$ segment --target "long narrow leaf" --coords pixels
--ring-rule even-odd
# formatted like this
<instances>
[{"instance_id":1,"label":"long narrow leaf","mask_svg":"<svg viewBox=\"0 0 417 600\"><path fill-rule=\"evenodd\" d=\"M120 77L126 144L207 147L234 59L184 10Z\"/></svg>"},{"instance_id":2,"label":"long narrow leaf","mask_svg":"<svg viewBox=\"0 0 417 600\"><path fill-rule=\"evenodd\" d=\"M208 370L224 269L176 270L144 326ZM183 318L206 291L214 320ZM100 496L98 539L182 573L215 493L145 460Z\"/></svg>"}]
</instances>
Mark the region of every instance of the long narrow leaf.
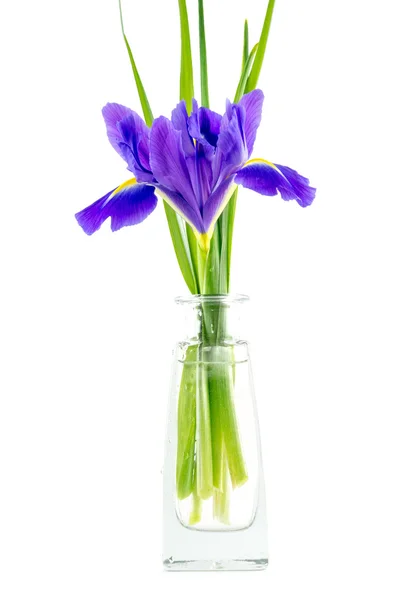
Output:
<instances>
[{"instance_id":1,"label":"long narrow leaf","mask_svg":"<svg viewBox=\"0 0 417 600\"><path fill-rule=\"evenodd\" d=\"M242 71L244 70L249 54L249 33L248 22L249 21L245 20L244 27L244 40L243 44L242 63Z\"/></svg>"},{"instance_id":2,"label":"long narrow leaf","mask_svg":"<svg viewBox=\"0 0 417 600\"><path fill-rule=\"evenodd\" d=\"M190 255L192 265L194 273L196 274L195 281L196 294L202 293L201 284L200 285L201 279L199 271L199 266L198 253L199 251L197 239L191 227L188 223L185 223L186 233Z\"/></svg>"},{"instance_id":3,"label":"long narrow leaf","mask_svg":"<svg viewBox=\"0 0 417 600\"><path fill-rule=\"evenodd\" d=\"M222 221L222 238L224 241L221 252L220 265L220 286L224 293L229 293L230 289L230 283L231 261L232 252L233 232L236 207L238 192L238 188L237 188L229 201L227 208L226 206L227 214L227 218Z\"/></svg>"},{"instance_id":4,"label":"long narrow leaf","mask_svg":"<svg viewBox=\"0 0 417 600\"><path fill-rule=\"evenodd\" d=\"M256 44L252 50L247 60L241 75L236 92L234 99L234 102L237 103L242 97L245 91L246 86L251 70L258 48L258 44Z\"/></svg>"},{"instance_id":5,"label":"long narrow leaf","mask_svg":"<svg viewBox=\"0 0 417 600\"><path fill-rule=\"evenodd\" d=\"M237 188L217 222L216 227L218 227L222 240L220 258L220 271L219 284L221 289L228 293L230 290L230 278L231 264L232 246L234 223L238 192ZM247 19L245 20L243 40L243 48L241 74L235 98L237 97L239 89L239 85L242 80L249 57L248 45L249 41L249 32Z\"/></svg>"},{"instance_id":6,"label":"long narrow leaf","mask_svg":"<svg viewBox=\"0 0 417 600\"><path fill-rule=\"evenodd\" d=\"M119 7L121 24L122 32L129 57L137 89L143 112L145 121L148 126L150 126L154 119L146 93L137 69L133 55L127 38L125 34L124 27L122 9L121 4L121 0L119 0Z\"/></svg>"},{"instance_id":7,"label":"long narrow leaf","mask_svg":"<svg viewBox=\"0 0 417 600\"><path fill-rule=\"evenodd\" d=\"M184 238L177 213L164 201L164 208L174 248L178 263L184 279L191 294L197 294L198 290L194 268L190 257L190 253Z\"/></svg>"},{"instance_id":8,"label":"long narrow leaf","mask_svg":"<svg viewBox=\"0 0 417 600\"><path fill-rule=\"evenodd\" d=\"M190 253L185 235L182 231L180 222L177 214L164 200L164 207L169 229L178 263L187 286L192 294L197 293L196 278L191 260ZM150 127L154 119L150 105L129 44L125 34L124 27L121 0L119 0L119 7L122 33L128 53L136 85L146 124Z\"/></svg>"},{"instance_id":9,"label":"long narrow leaf","mask_svg":"<svg viewBox=\"0 0 417 600\"><path fill-rule=\"evenodd\" d=\"M261 35L259 42L259 46L250 76L247 83L246 93L255 89L259 78L265 54L274 8L275 4L275 0L269 0Z\"/></svg>"},{"instance_id":10,"label":"long narrow leaf","mask_svg":"<svg viewBox=\"0 0 417 600\"><path fill-rule=\"evenodd\" d=\"M204 14L204 4L203 0L199 0L199 33L200 55L200 69L201 91L201 100L202 106L209 107L209 95L208 78L207 57Z\"/></svg>"},{"instance_id":11,"label":"long narrow leaf","mask_svg":"<svg viewBox=\"0 0 417 600\"><path fill-rule=\"evenodd\" d=\"M216 228L212 238L205 268L204 286L203 293L206 294L219 294L226 293L227 289L222 289L220 285L220 233L219 228Z\"/></svg>"},{"instance_id":12,"label":"long narrow leaf","mask_svg":"<svg viewBox=\"0 0 417 600\"><path fill-rule=\"evenodd\" d=\"M225 278L228 292L230 288L230 271L234 223L237 199L237 190L233 195L219 220L220 221L223 239L221 257L221 267L223 282ZM244 89L246 93L252 91L257 85L263 62L275 4L275 0L269 0L259 44L251 51L256 53L251 70ZM242 60L242 71L238 87L235 98L235 102L240 99L241 91L241 83L246 77L245 71L250 57L248 57L246 61ZM243 60L247 54L248 42L248 27L245 21L244 33L243 54Z\"/></svg>"},{"instance_id":13,"label":"long narrow leaf","mask_svg":"<svg viewBox=\"0 0 417 600\"><path fill-rule=\"evenodd\" d=\"M178 0L180 16L181 36L181 62L180 85L180 99L186 102L188 112L191 112L192 108L192 100L194 96L193 67L189 24L186 0Z\"/></svg>"}]
</instances>

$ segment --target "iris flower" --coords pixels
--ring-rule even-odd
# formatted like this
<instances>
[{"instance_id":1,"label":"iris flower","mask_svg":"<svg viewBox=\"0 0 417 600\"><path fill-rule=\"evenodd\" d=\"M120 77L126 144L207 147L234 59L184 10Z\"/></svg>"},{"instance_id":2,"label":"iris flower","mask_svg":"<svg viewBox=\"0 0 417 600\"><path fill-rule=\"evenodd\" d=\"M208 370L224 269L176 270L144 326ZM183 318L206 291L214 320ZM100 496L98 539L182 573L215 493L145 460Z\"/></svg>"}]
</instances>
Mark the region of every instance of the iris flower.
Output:
<instances>
[{"instance_id":1,"label":"iris flower","mask_svg":"<svg viewBox=\"0 0 417 600\"><path fill-rule=\"evenodd\" d=\"M266 196L280 195L285 200L296 200L301 207L311 205L315 195L315 189L309 186L309 181L290 168L261 159L251 157L261 117L264 96L261 90L257 89L242 97L239 103L233 104L227 101L226 112L223 116L198 104L194 99L192 113L188 115L185 102L180 102L172 113L171 120L161 116L149 128L137 113L121 104L109 103L102 109L110 143L124 160L133 177L75 215L79 224L89 236L98 230L106 219L111 218L111 230L116 231L123 227L140 223L153 212L157 204L156 193L165 200L192 228L202 249L208 251L216 222L239 184Z\"/></svg>"}]
</instances>

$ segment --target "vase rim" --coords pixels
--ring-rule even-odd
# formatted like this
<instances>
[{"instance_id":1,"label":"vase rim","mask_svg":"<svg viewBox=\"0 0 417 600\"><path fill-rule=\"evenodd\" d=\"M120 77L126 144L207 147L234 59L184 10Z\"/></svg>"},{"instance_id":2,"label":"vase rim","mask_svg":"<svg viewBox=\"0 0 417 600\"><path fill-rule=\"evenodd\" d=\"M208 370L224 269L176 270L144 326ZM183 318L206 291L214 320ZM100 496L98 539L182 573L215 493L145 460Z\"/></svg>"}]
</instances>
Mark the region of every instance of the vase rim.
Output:
<instances>
[{"instance_id":1,"label":"vase rim","mask_svg":"<svg viewBox=\"0 0 417 600\"><path fill-rule=\"evenodd\" d=\"M206 303L215 304L224 304L226 305L238 303L240 304L249 301L249 296L244 294L195 294L197 295L179 296L175 298L175 303L181 305L198 305Z\"/></svg>"}]
</instances>

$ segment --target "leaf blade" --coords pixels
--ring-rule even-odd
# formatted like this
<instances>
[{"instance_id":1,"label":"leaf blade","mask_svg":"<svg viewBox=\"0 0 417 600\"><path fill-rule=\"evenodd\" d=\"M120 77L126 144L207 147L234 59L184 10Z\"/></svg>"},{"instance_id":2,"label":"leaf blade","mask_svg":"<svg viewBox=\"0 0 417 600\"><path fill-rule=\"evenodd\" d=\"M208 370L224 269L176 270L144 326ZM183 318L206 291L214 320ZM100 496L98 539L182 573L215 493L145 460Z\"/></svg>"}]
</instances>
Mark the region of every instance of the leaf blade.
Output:
<instances>
[{"instance_id":1,"label":"leaf blade","mask_svg":"<svg viewBox=\"0 0 417 600\"><path fill-rule=\"evenodd\" d=\"M199 33L200 55L200 69L201 91L201 102L202 106L209 107L209 93L208 78L207 55L204 12L204 0L199 0L198 6L199 8Z\"/></svg>"},{"instance_id":2,"label":"leaf blade","mask_svg":"<svg viewBox=\"0 0 417 600\"><path fill-rule=\"evenodd\" d=\"M182 274L186 284L191 294L196 294L198 292L194 270L181 230L178 215L165 201L163 203L168 224L177 260Z\"/></svg>"},{"instance_id":3,"label":"leaf blade","mask_svg":"<svg viewBox=\"0 0 417 600\"><path fill-rule=\"evenodd\" d=\"M194 88L193 71L192 56L190 34L188 15L186 0L178 0L180 19L181 41L181 61L180 84L180 100L185 100L189 114L192 109L192 100L194 96Z\"/></svg>"},{"instance_id":4,"label":"leaf blade","mask_svg":"<svg viewBox=\"0 0 417 600\"><path fill-rule=\"evenodd\" d=\"M244 67L239 81L234 99L234 102L237 103L241 99L245 92L247 82L250 75L252 66L256 56L259 44L256 44L253 48L248 58Z\"/></svg>"},{"instance_id":5,"label":"leaf blade","mask_svg":"<svg viewBox=\"0 0 417 600\"><path fill-rule=\"evenodd\" d=\"M151 125L154 119L148 98L147 96L135 62L131 48L124 30L123 13L122 14L121 0L119 0L119 7L120 17L122 32L132 69L138 93L145 121L148 126L152 126Z\"/></svg>"},{"instance_id":6,"label":"leaf blade","mask_svg":"<svg viewBox=\"0 0 417 600\"><path fill-rule=\"evenodd\" d=\"M249 21L245 20L244 27L244 36L243 45L242 62L242 66L241 68L243 72L247 60L249 55L249 31L248 22Z\"/></svg>"},{"instance_id":7,"label":"leaf blade","mask_svg":"<svg viewBox=\"0 0 417 600\"><path fill-rule=\"evenodd\" d=\"M191 294L197 293L196 277L191 259L189 247L184 235L181 229L181 225L177 213L163 200L164 208L169 229L177 260L185 282ZM119 0L119 7L121 26L123 36L127 50L133 73L145 121L149 128L152 124L154 119L150 104L137 68L124 28L121 0Z\"/></svg>"},{"instance_id":8,"label":"leaf blade","mask_svg":"<svg viewBox=\"0 0 417 600\"><path fill-rule=\"evenodd\" d=\"M199 270L199 264L198 255L199 249L197 239L191 227L188 223L185 223L186 233L190 254L191 263L195 274L196 274L195 281L195 293L197 294L201 293L201 278Z\"/></svg>"},{"instance_id":9,"label":"leaf blade","mask_svg":"<svg viewBox=\"0 0 417 600\"><path fill-rule=\"evenodd\" d=\"M259 43L259 47L246 88L246 92L253 91L256 87L262 67L266 49L275 4L275 0L269 0Z\"/></svg>"}]
</instances>

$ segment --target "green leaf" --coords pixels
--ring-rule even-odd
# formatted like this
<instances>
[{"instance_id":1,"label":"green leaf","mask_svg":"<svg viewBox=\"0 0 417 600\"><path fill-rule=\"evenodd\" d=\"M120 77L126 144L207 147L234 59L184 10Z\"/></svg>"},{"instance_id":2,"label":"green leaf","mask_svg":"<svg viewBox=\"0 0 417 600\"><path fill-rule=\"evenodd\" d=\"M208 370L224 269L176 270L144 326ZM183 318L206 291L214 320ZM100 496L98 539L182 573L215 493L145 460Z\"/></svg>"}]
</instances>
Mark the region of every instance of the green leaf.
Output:
<instances>
[{"instance_id":1,"label":"green leaf","mask_svg":"<svg viewBox=\"0 0 417 600\"><path fill-rule=\"evenodd\" d=\"M182 274L188 288L192 294L198 293L197 290L196 277L191 259L188 243L182 230L182 224L180 218L174 210L164 200L164 207L169 229L178 263ZM152 112L145 90L138 72L132 52L125 33L124 28L121 0L119 0L119 8L122 32L128 53L142 108L146 124L150 127L154 119Z\"/></svg>"},{"instance_id":2,"label":"green leaf","mask_svg":"<svg viewBox=\"0 0 417 600\"><path fill-rule=\"evenodd\" d=\"M242 97L244 95L247 82L250 75L251 70L258 48L258 43L253 48L247 60L241 75L236 92L234 99L234 102L237 103Z\"/></svg>"},{"instance_id":3,"label":"green leaf","mask_svg":"<svg viewBox=\"0 0 417 600\"><path fill-rule=\"evenodd\" d=\"M196 275L196 283L195 285L196 289L195 293L197 294L201 293L201 287L200 283L201 279L199 269L199 262L198 255L199 249L197 239L191 227L188 223L185 223L186 232L190 254L191 261L193 268L193 270Z\"/></svg>"},{"instance_id":4,"label":"green leaf","mask_svg":"<svg viewBox=\"0 0 417 600\"><path fill-rule=\"evenodd\" d=\"M196 426L196 404L197 386L196 375L197 345L187 347L178 397L177 420L177 450L176 473L177 496L180 500L188 497L193 492L193 485L195 478L195 459L194 455Z\"/></svg>"},{"instance_id":5,"label":"green leaf","mask_svg":"<svg viewBox=\"0 0 417 600\"><path fill-rule=\"evenodd\" d=\"M230 289L231 258L232 254L233 231L238 193L238 188L237 188L231 198L225 210L226 216L222 221L222 238L224 241L221 251L220 268L220 288L229 294Z\"/></svg>"},{"instance_id":6,"label":"green leaf","mask_svg":"<svg viewBox=\"0 0 417 600\"><path fill-rule=\"evenodd\" d=\"M248 22L249 21L245 20L244 27L244 39L243 44L242 65L242 72L244 69L248 58L249 52L249 35Z\"/></svg>"},{"instance_id":7,"label":"green leaf","mask_svg":"<svg viewBox=\"0 0 417 600\"><path fill-rule=\"evenodd\" d=\"M256 88L264 58L274 9L275 4L275 0L269 0L261 35L259 42L259 46L250 76L246 86L246 92L252 91Z\"/></svg>"},{"instance_id":8,"label":"green leaf","mask_svg":"<svg viewBox=\"0 0 417 600\"><path fill-rule=\"evenodd\" d=\"M222 291L229 293L230 289L230 279L233 233L238 192L237 188L219 219L215 227L219 229L222 241L220 256L220 267L219 286ZM244 27L242 64L241 75L235 97L235 102L238 95L241 82L248 80L244 78L245 69L249 58L248 46L249 38L248 23L246 19Z\"/></svg>"},{"instance_id":9,"label":"green leaf","mask_svg":"<svg viewBox=\"0 0 417 600\"><path fill-rule=\"evenodd\" d=\"M219 288L220 262L220 235L219 228L215 228L210 245L210 249L207 256L207 260L205 266L205 272L203 293L211 295L214 294L225 293L226 291Z\"/></svg>"},{"instance_id":10,"label":"green leaf","mask_svg":"<svg viewBox=\"0 0 417 600\"><path fill-rule=\"evenodd\" d=\"M164 207L173 244L178 263L184 279L191 294L196 294L198 291L195 274L191 259L187 241L184 240L184 236L181 230L180 218L174 210L164 201Z\"/></svg>"},{"instance_id":11,"label":"green leaf","mask_svg":"<svg viewBox=\"0 0 417 600\"><path fill-rule=\"evenodd\" d=\"M247 55L249 34L247 21L245 23L243 48L242 71L235 98L235 102L239 100L243 92L247 93L251 91L256 87L261 70L263 62L275 4L275 0L269 0L262 31L259 43L254 48L249 56L244 60ZM222 244L220 265L221 277L221 281L220 285L224 286L226 284L228 292L230 289L230 271L232 248L233 234L237 197L237 190L233 195L219 220L219 224L222 234ZM247 66L250 73L247 77ZM253 65L250 63L252 59Z\"/></svg>"},{"instance_id":12,"label":"green leaf","mask_svg":"<svg viewBox=\"0 0 417 600\"><path fill-rule=\"evenodd\" d=\"M185 100L189 114L192 109L192 100L194 96L193 69L189 24L186 0L178 0L180 16L181 38L181 62L180 85L180 100Z\"/></svg>"},{"instance_id":13,"label":"green leaf","mask_svg":"<svg viewBox=\"0 0 417 600\"><path fill-rule=\"evenodd\" d=\"M129 57L137 89L143 112L145 121L148 126L150 126L154 119L146 93L137 69L133 55L127 38L125 34L124 27L122 9L121 4L121 0L119 0L119 7L121 24L122 32Z\"/></svg>"},{"instance_id":14,"label":"green leaf","mask_svg":"<svg viewBox=\"0 0 417 600\"><path fill-rule=\"evenodd\" d=\"M208 76L207 57L206 42L205 31L204 8L204 4L203 0L199 0L199 31L200 53L200 69L201 91L201 100L202 106L209 107L209 97Z\"/></svg>"}]
</instances>

